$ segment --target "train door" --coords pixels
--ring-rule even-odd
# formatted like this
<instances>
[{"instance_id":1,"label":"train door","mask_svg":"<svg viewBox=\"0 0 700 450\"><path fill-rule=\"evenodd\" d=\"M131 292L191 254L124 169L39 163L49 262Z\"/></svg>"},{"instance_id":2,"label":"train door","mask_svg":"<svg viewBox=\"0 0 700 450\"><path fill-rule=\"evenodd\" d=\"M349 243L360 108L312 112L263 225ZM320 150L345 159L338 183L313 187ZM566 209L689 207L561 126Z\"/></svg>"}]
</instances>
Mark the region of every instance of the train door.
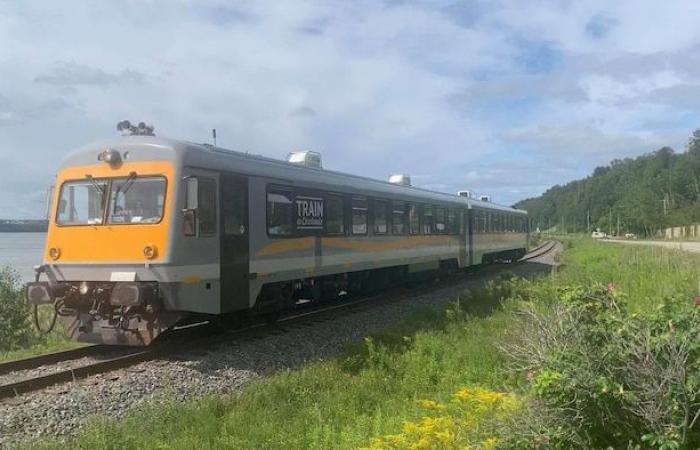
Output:
<instances>
[{"instance_id":1,"label":"train door","mask_svg":"<svg viewBox=\"0 0 700 450\"><path fill-rule=\"evenodd\" d=\"M234 175L223 175L221 179L221 265L221 312L229 312L248 308L249 294L249 235L248 177Z\"/></svg>"}]
</instances>

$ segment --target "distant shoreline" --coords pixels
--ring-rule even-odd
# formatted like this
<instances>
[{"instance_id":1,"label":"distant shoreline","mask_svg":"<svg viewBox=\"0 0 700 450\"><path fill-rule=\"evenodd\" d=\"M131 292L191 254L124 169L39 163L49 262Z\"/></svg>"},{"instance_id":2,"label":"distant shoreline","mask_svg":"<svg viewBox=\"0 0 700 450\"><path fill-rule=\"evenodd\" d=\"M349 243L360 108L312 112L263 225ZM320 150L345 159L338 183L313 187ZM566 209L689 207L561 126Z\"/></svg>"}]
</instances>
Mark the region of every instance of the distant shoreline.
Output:
<instances>
[{"instance_id":1,"label":"distant shoreline","mask_svg":"<svg viewBox=\"0 0 700 450\"><path fill-rule=\"evenodd\" d=\"M36 233L46 232L48 228L48 222L45 220L0 220L0 232L38 232Z\"/></svg>"}]
</instances>

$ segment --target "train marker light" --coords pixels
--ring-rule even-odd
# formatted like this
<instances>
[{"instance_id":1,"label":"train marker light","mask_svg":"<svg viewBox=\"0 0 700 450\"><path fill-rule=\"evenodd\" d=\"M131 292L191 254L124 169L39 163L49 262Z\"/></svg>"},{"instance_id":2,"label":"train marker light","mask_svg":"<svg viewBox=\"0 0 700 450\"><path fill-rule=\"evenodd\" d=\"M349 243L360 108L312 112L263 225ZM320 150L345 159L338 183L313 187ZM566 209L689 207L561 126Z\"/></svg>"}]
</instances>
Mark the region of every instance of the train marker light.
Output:
<instances>
[{"instance_id":1,"label":"train marker light","mask_svg":"<svg viewBox=\"0 0 700 450\"><path fill-rule=\"evenodd\" d=\"M56 260L60 258L61 252L59 248L54 247L49 250L49 256L52 258L50 259Z\"/></svg>"},{"instance_id":2,"label":"train marker light","mask_svg":"<svg viewBox=\"0 0 700 450\"><path fill-rule=\"evenodd\" d=\"M145 246L143 251L144 255L147 259L154 259L157 254L157 250L155 246L153 245L149 245Z\"/></svg>"}]
</instances>

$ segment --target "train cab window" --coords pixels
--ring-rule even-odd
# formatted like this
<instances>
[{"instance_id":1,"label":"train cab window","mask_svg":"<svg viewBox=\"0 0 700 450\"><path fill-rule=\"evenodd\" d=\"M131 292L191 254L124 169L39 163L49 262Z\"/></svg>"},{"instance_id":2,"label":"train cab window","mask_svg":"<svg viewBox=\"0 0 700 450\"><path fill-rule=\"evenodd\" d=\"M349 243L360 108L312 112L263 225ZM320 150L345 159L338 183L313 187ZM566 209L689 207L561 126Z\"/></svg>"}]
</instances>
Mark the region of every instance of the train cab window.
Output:
<instances>
[{"instance_id":1,"label":"train cab window","mask_svg":"<svg viewBox=\"0 0 700 450\"><path fill-rule=\"evenodd\" d=\"M131 177L114 179L112 183L108 222L112 224L157 223L162 219L166 181L161 177L136 177L135 172Z\"/></svg>"},{"instance_id":2,"label":"train cab window","mask_svg":"<svg viewBox=\"0 0 700 450\"><path fill-rule=\"evenodd\" d=\"M104 211L104 197L107 190L107 182L103 180L72 181L64 183L61 188L56 219L56 223L60 225L86 225L101 224L103 219Z\"/></svg>"},{"instance_id":3,"label":"train cab window","mask_svg":"<svg viewBox=\"0 0 700 450\"><path fill-rule=\"evenodd\" d=\"M345 214L344 201L343 197L336 195L327 195L325 200L326 206L326 215L325 230L326 234L336 235L345 233Z\"/></svg>"},{"instance_id":4,"label":"train cab window","mask_svg":"<svg viewBox=\"0 0 700 450\"><path fill-rule=\"evenodd\" d=\"M423 234L431 234L435 233L435 218L433 212L433 207L428 205L423 206L423 211L422 230Z\"/></svg>"},{"instance_id":5,"label":"train cab window","mask_svg":"<svg viewBox=\"0 0 700 450\"><path fill-rule=\"evenodd\" d=\"M293 196L291 191L282 189L270 189L267 194L267 220L268 234L271 236L290 236L293 232L293 219L295 211L293 201Z\"/></svg>"},{"instance_id":6,"label":"train cab window","mask_svg":"<svg viewBox=\"0 0 700 450\"><path fill-rule=\"evenodd\" d=\"M367 234L367 199L363 197L353 197L352 202L352 234L358 235Z\"/></svg>"},{"instance_id":7,"label":"train cab window","mask_svg":"<svg viewBox=\"0 0 700 450\"><path fill-rule=\"evenodd\" d=\"M456 221L457 217L456 215L456 211L454 208L446 209L446 218L445 227L446 233L451 234L459 234L460 231Z\"/></svg>"},{"instance_id":8,"label":"train cab window","mask_svg":"<svg viewBox=\"0 0 700 450\"><path fill-rule=\"evenodd\" d=\"M375 200L373 207L373 230L374 234L386 234L388 230L387 219L387 201Z\"/></svg>"},{"instance_id":9,"label":"train cab window","mask_svg":"<svg viewBox=\"0 0 700 450\"><path fill-rule=\"evenodd\" d=\"M392 233L396 235L400 235L405 234L407 230L406 217L405 202L395 201L392 204Z\"/></svg>"},{"instance_id":10,"label":"train cab window","mask_svg":"<svg viewBox=\"0 0 700 450\"><path fill-rule=\"evenodd\" d=\"M434 209L435 219L435 232L439 234L445 234L446 232L445 209L441 207L437 207Z\"/></svg>"},{"instance_id":11,"label":"train cab window","mask_svg":"<svg viewBox=\"0 0 700 450\"><path fill-rule=\"evenodd\" d=\"M409 221L409 230L408 230L410 234L419 234L420 230L420 220L418 210L418 205L414 204L410 204L408 208L409 212L408 211Z\"/></svg>"},{"instance_id":12,"label":"train cab window","mask_svg":"<svg viewBox=\"0 0 700 450\"><path fill-rule=\"evenodd\" d=\"M200 177L198 183L198 227L200 235L211 235L216 233L217 227L217 196L216 181L213 179Z\"/></svg>"}]
</instances>

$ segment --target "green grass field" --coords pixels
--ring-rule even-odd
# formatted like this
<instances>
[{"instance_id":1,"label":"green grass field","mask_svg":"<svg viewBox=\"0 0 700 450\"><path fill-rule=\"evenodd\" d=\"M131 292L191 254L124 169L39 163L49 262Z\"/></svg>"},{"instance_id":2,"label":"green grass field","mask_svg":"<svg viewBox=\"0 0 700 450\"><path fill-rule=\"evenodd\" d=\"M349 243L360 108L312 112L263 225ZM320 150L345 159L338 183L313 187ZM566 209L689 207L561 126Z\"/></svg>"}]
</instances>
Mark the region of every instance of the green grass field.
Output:
<instances>
[{"instance_id":1,"label":"green grass field","mask_svg":"<svg viewBox=\"0 0 700 450\"><path fill-rule=\"evenodd\" d=\"M534 282L505 282L462 296L461 301L447 309L423 309L393 328L350 346L342 357L314 363L297 370L284 371L250 382L236 395L207 398L185 404L170 401L133 412L128 418L118 421L105 417L97 417L74 439L67 444L49 441L27 444L33 448L232 448L300 449L401 448L494 448L505 445L502 437L513 430L510 415L517 415L527 394L526 382L509 370L507 360L499 349L518 320L513 307L523 301L540 302L545 310L557 297L557 289L566 285L609 284L626 293L632 311L653 310L663 296L674 295L692 300L698 293L700 257L659 249L601 244L588 239L566 238L563 268ZM521 298L501 302L501 298Z\"/></svg>"}]
</instances>

